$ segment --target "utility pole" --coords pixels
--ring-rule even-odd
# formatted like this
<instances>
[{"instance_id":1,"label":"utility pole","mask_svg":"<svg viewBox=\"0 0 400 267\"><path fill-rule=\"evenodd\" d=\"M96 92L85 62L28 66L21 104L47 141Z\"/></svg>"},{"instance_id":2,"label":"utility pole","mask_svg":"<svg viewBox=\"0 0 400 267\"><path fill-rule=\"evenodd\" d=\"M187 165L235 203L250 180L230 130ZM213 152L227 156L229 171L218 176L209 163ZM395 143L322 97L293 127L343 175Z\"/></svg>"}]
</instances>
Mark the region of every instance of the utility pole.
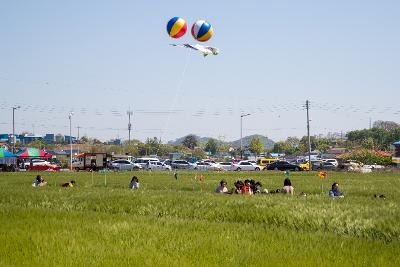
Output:
<instances>
[{"instance_id":1,"label":"utility pole","mask_svg":"<svg viewBox=\"0 0 400 267\"><path fill-rule=\"evenodd\" d=\"M80 128L83 128L78 125L77 128L78 129L77 136L77 140L79 140L80 132Z\"/></svg>"},{"instance_id":2,"label":"utility pole","mask_svg":"<svg viewBox=\"0 0 400 267\"><path fill-rule=\"evenodd\" d=\"M311 155L311 147L310 130L310 126L309 113L309 109L310 105L309 100L306 100L307 119L307 127L308 145L308 150L309 170L310 171L312 170Z\"/></svg>"},{"instance_id":3,"label":"utility pole","mask_svg":"<svg viewBox=\"0 0 400 267\"><path fill-rule=\"evenodd\" d=\"M16 107L12 107L13 113L13 128L12 143L12 152L15 153L15 145L16 141L15 132L15 110L19 109L21 107L19 106L14 106Z\"/></svg>"},{"instance_id":4,"label":"utility pole","mask_svg":"<svg viewBox=\"0 0 400 267\"><path fill-rule=\"evenodd\" d=\"M70 141L70 169L72 172L72 120L73 112L70 112L68 116L70 124L70 137L69 135Z\"/></svg>"},{"instance_id":5,"label":"utility pole","mask_svg":"<svg viewBox=\"0 0 400 267\"><path fill-rule=\"evenodd\" d=\"M131 138L131 115L133 115L133 111L129 110L128 109L127 113L129 121L128 126L128 144L130 144Z\"/></svg>"},{"instance_id":6,"label":"utility pole","mask_svg":"<svg viewBox=\"0 0 400 267\"><path fill-rule=\"evenodd\" d=\"M77 128L78 132L77 133L77 143L78 155L80 153L79 148L80 143L79 140L80 132L80 128L83 128L78 125Z\"/></svg>"},{"instance_id":7,"label":"utility pole","mask_svg":"<svg viewBox=\"0 0 400 267\"><path fill-rule=\"evenodd\" d=\"M240 151L241 159L243 159L243 151L242 136L242 123L243 117L245 117L250 115L252 114L248 113L246 114L242 114L240 117Z\"/></svg>"}]
</instances>

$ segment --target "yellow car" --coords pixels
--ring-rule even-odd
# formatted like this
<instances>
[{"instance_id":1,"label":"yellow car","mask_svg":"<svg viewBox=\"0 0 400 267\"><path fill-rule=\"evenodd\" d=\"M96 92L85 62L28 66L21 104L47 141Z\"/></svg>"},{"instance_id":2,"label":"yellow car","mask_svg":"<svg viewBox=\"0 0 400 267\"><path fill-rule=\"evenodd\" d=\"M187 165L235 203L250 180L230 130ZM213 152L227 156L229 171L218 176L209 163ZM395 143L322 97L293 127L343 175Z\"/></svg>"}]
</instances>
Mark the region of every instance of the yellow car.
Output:
<instances>
[{"instance_id":1,"label":"yellow car","mask_svg":"<svg viewBox=\"0 0 400 267\"><path fill-rule=\"evenodd\" d=\"M261 166L265 166L264 167L269 165L273 163L274 162L275 162L279 160L275 158L262 158L257 160L257 164Z\"/></svg>"},{"instance_id":2,"label":"yellow car","mask_svg":"<svg viewBox=\"0 0 400 267\"><path fill-rule=\"evenodd\" d=\"M306 161L308 162L299 165L302 169L307 171L310 170L309 161ZM313 166L319 166L319 167L323 165L323 161L321 160L311 160Z\"/></svg>"}]
</instances>

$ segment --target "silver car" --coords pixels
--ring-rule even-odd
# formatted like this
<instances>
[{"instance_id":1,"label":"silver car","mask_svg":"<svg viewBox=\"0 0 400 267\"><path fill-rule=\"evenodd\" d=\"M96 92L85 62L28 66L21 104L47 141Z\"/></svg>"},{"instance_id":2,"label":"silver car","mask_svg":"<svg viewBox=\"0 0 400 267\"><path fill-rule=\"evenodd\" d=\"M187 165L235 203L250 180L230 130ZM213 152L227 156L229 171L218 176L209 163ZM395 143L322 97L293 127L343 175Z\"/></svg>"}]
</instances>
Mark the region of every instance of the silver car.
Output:
<instances>
[{"instance_id":1,"label":"silver car","mask_svg":"<svg viewBox=\"0 0 400 267\"><path fill-rule=\"evenodd\" d=\"M171 167L174 169L193 169L194 167L195 166L187 161L183 160L175 160L171 162Z\"/></svg>"},{"instance_id":2,"label":"silver car","mask_svg":"<svg viewBox=\"0 0 400 267\"><path fill-rule=\"evenodd\" d=\"M146 169L151 170L167 170L171 171L171 166L158 161L159 162L153 161L149 161L146 167Z\"/></svg>"},{"instance_id":3,"label":"silver car","mask_svg":"<svg viewBox=\"0 0 400 267\"><path fill-rule=\"evenodd\" d=\"M218 164L222 169L230 171L231 170L233 170L233 164L230 162L219 162Z\"/></svg>"},{"instance_id":4,"label":"silver car","mask_svg":"<svg viewBox=\"0 0 400 267\"><path fill-rule=\"evenodd\" d=\"M196 170L205 170L216 171L220 171L225 170L222 167L217 164L209 162L206 162L200 161L193 164L193 168Z\"/></svg>"},{"instance_id":5,"label":"silver car","mask_svg":"<svg viewBox=\"0 0 400 267\"><path fill-rule=\"evenodd\" d=\"M239 163L233 164L232 169L236 171L242 171L240 170L247 171L260 171L264 168L259 165L253 163L249 161L240 161Z\"/></svg>"},{"instance_id":6,"label":"silver car","mask_svg":"<svg viewBox=\"0 0 400 267\"><path fill-rule=\"evenodd\" d=\"M118 160L116 160L111 163L112 168L115 170L121 170L119 171L128 170L137 170L143 168L138 164L134 163L128 160L122 159Z\"/></svg>"}]
</instances>

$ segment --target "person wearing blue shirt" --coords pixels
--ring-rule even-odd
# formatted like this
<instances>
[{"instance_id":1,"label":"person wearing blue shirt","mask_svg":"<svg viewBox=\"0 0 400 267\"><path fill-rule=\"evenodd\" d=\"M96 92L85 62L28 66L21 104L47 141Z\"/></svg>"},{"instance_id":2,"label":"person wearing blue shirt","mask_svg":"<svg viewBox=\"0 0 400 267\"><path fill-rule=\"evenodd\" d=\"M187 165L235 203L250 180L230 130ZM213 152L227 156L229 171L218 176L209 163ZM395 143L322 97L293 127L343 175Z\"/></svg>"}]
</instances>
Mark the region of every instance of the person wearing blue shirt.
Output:
<instances>
[{"instance_id":1,"label":"person wearing blue shirt","mask_svg":"<svg viewBox=\"0 0 400 267\"><path fill-rule=\"evenodd\" d=\"M335 181L332 185L332 189L333 190L329 191L329 197L334 198L343 198L344 196L344 195L339 189L339 184L336 182Z\"/></svg>"}]
</instances>

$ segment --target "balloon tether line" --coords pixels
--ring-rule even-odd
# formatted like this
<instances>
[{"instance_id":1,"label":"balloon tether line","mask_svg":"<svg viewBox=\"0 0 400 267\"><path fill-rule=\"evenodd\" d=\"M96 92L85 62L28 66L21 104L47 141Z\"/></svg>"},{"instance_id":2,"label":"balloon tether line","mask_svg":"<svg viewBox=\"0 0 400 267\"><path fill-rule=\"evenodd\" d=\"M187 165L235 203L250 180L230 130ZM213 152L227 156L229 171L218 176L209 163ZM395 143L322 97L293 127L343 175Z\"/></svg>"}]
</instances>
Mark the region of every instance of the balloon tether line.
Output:
<instances>
[{"instance_id":1,"label":"balloon tether line","mask_svg":"<svg viewBox=\"0 0 400 267\"><path fill-rule=\"evenodd\" d=\"M181 74L181 77L178 83L177 89L176 89L174 97L171 105L169 110L167 120L163 131L160 137L160 143L157 149L157 153L155 154L158 154L161 143L161 139L163 138L166 131L168 130L171 118L171 116L172 112L176 105L177 99L178 101L178 96L181 91L187 69L190 61L190 57L191 51L188 51L185 64L183 70Z\"/></svg>"}]
</instances>

